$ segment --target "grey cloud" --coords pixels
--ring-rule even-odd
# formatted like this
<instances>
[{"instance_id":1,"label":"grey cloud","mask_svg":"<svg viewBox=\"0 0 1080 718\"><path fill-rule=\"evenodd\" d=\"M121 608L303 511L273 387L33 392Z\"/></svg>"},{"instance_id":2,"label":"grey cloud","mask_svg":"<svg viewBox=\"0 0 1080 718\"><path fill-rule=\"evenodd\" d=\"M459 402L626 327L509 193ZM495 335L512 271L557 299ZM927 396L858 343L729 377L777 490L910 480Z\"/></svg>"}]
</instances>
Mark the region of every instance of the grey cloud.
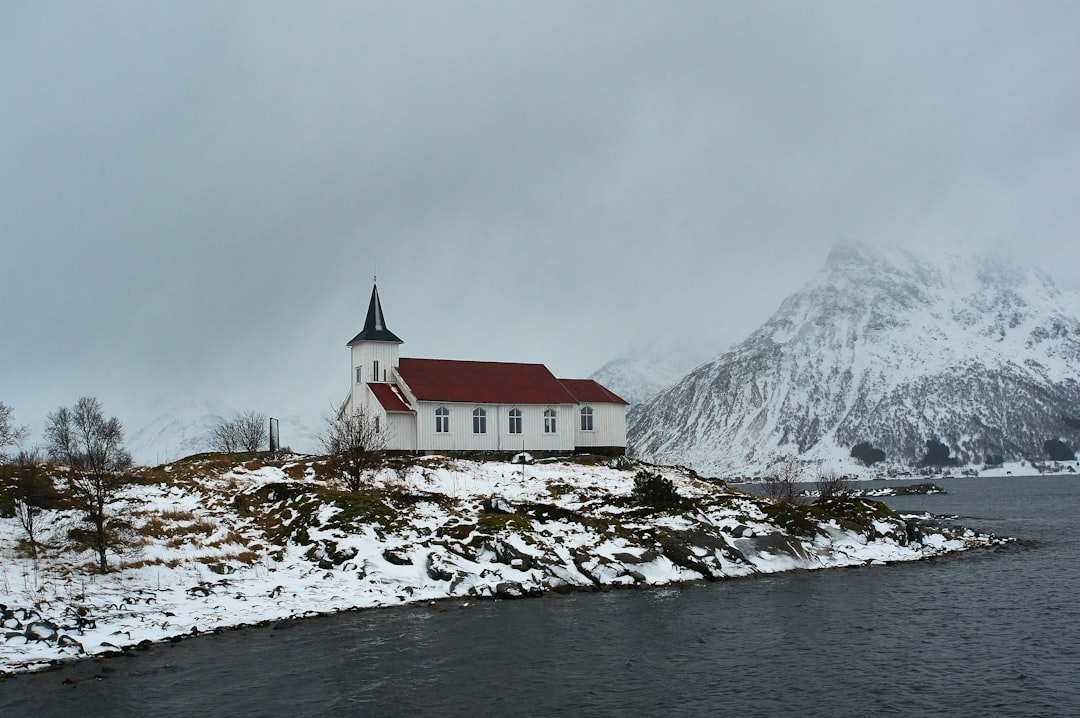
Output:
<instances>
[{"instance_id":1,"label":"grey cloud","mask_svg":"<svg viewBox=\"0 0 1080 718\"><path fill-rule=\"evenodd\" d=\"M289 5L197 3L174 6L33 4L0 8L0 225L4 233L0 285L7 350L0 359L0 398L29 423L83 393L97 393L109 411L138 413L149 397L195 393L240 405L310 405L316 413L345 389L346 342L360 324L376 263L389 322L412 355L547 362L557 374L584 376L658 326L678 324L710 337L718 350L741 338L814 273L837 239L991 248L1038 262L1066 286L1076 288L1079 171L1077 9L1060 3L625 4L614 8L573 4Z\"/></svg>"}]
</instances>

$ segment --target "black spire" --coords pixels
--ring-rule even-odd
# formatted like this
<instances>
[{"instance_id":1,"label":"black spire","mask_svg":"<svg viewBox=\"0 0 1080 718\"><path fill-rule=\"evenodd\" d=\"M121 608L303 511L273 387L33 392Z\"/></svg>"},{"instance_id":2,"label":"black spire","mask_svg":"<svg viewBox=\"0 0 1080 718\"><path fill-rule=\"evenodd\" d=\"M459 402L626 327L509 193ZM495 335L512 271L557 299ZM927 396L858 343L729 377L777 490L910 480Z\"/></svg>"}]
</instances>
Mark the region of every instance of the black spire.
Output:
<instances>
[{"instance_id":1,"label":"black spire","mask_svg":"<svg viewBox=\"0 0 1080 718\"><path fill-rule=\"evenodd\" d=\"M363 330L349 342L348 347L361 341L376 341L402 343L404 342L387 328L377 290L377 285L374 285Z\"/></svg>"}]
</instances>

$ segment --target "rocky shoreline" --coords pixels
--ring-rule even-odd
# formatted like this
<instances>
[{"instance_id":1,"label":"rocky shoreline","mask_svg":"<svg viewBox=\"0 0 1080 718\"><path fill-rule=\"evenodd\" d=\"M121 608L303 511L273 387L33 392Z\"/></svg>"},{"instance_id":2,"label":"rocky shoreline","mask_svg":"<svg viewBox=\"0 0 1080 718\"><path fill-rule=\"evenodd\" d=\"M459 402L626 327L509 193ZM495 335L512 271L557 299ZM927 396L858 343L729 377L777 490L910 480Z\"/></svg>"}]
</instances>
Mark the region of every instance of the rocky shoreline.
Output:
<instances>
[{"instance_id":1,"label":"rocky shoreline","mask_svg":"<svg viewBox=\"0 0 1080 718\"><path fill-rule=\"evenodd\" d=\"M237 464L217 456L143 470L115 510L125 512L132 531L108 575L93 574L91 556L66 546L62 536L74 519L59 511L45 518L53 530L36 562L19 549L15 519L0 517L0 676L241 626L262 625L343 611L446 599L515 599L549 592L665 585L799 570L919 560L1008 540L919 517L897 515L879 502L848 495L820 496L811 503L777 503L679 469L591 459L544 462L528 466L427 457L385 468L360 492L342 492L330 459L298 456Z\"/></svg>"}]
</instances>

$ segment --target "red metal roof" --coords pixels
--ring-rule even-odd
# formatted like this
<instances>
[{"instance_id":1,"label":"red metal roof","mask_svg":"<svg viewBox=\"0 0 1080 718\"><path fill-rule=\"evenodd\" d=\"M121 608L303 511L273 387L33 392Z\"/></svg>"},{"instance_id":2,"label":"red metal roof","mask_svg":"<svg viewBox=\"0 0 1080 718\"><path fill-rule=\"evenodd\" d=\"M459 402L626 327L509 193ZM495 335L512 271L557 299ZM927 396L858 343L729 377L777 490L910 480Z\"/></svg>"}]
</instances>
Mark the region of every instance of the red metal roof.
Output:
<instances>
[{"instance_id":1,"label":"red metal roof","mask_svg":"<svg viewBox=\"0 0 1080 718\"><path fill-rule=\"evenodd\" d=\"M475 403L532 404L573 404L578 402L544 365L511 363L401 358L397 370L400 377L418 400Z\"/></svg>"},{"instance_id":2,"label":"red metal roof","mask_svg":"<svg viewBox=\"0 0 1080 718\"><path fill-rule=\"evenodd\" d=\"M559 379L559 381L576 400L581 403L616 403L628 405L628 402L594 380L590 379Z\"/></svg>"},{"instance_id":3,"label":"red metal roof","mask_svg":"<svg viewBox=\"0 0 1080 718\"><path fill-rule=\"evenodd\" d=\"M396 385L383 383L368 383L367 385L386 412L406 412L413 413L414 411L406 402L403 393Z\"/></svg>"}]
</instances>

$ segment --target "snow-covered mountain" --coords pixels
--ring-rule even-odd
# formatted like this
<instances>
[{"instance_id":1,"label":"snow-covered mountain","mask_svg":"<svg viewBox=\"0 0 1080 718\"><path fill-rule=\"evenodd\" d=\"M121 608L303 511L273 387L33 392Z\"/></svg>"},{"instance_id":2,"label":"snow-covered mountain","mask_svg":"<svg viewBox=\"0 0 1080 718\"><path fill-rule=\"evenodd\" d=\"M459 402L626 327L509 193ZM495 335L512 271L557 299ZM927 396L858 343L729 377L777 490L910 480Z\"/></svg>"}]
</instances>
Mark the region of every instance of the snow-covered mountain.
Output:
<instances>
[{"instance_id":1,"label":"snow-covered mountain","mask_svg":"<svg viewBox=\"0 0 1080 718\"><path fill-rule=\"evenodd\" d=\"M717 349L707 349L702 342L683 336L669 336L640 343L594 372L590 377L613 391L632 405L642 404L676 383L696 367L715 355Z\"/></svg>"},{"instance_id":2,"label":"snow-covered mountain","mask_svg":"<svg viewBox=\"0 0 1080 718\"><path fill-rule=\"evenodd\" d=\"M158 400L125 422L126 435L125 446L132 454L137 463L153 465L169 462L188 455L208 450L207 439L210 429L224 419L232 418L234 412L229 408L204 400L184 400L173 402Z\"/></svg>"},{"instance_id":3,"label":"snow-covered mountain","mask_svg":"<svg viewBox=\"0 0 1080 718\"><path fill-rule=\"evenodd\" d=\"M209 432L222 421L234 418L239 411L230 406L207 399L183 399L175 401L160 399L146 407L138 407L132 411L131 418L125 417L125 446L138 464L156 465L173 461L192 454L209 451ZM279 419L282 446L303 452L319 450L318 434L322 429L320 418L316 412L305 407L278 406L272 415Z\"/></svg>"},{"instance_id":4,"label":"snow-covered mountain","mask_svg":"<svg viewBox=\"0 0 1080 718\"><path fill-rule=\"evenodd\" d=\"M634 455L659 462L684 464L717 474L758 472L786 454L832 462L849 457L851 446L866 441L885 451L887 461L912 465L925 455L927 439L943 442L961 462L978 462L997 454L1007 459L1044 459L1043 442L1058 437L1076 449L1080 410L1080 326L1077 295L1059 290L1047 275L989 256L948 256L929 258L898 250L881 251L845 242L833 249L822 272L801 291L785 300L774 316L743 342L630 413L628 439Z\"/></svg>"}]
</instances>

